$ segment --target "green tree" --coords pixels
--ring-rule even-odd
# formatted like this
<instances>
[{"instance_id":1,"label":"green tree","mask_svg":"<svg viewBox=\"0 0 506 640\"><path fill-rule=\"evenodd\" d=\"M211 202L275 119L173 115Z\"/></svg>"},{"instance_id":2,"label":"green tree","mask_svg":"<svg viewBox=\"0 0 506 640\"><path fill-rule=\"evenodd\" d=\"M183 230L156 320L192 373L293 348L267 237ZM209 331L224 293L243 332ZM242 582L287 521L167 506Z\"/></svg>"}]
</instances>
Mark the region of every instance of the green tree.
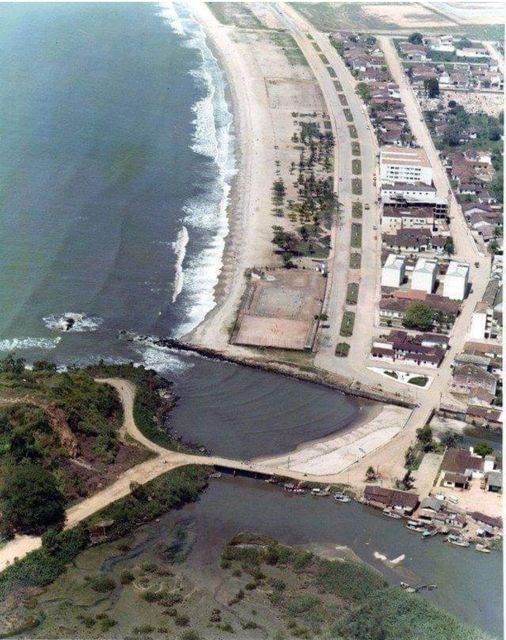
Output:
<instances>
[{"instance_id":1,"label":"green tree","mask_svg":"<svg viewBox=\"0 0 506 640\"><path fill-rule=\"evenodd\" d=\"M4 519L17 532L29 534L41 534L50 527L58 529L62 527L65 519L65 503L64 496L58 488L54 476L39 465L31 463L12 465L4 476L2 488L0 492L0 504Z\"/></svg>"},{"instance_id":2,"label":"green tree","mask_svg":"<svg viewBox=\"0 0 506 640\"><path fill-rule=\"evenodd\" d=\"M414 32L409 36L408 40L410 43L419 45L423 44L423 36L422 34L418 32Z\"/></svg>"},{"instance_id":3,"label":"green tree","mask_svg":"<svg viewBox=\"0 0 506 640\"><path fill-rule=\"evenodd\" d=\"M440 440L443 445L449 448L455 448L463 443L464 439L462 435L451 431L447 431L441 435Z\"/></svg>"},{"instance_id":4,"label":"green tree","mask_svg":"<svg viewBox=\"0 0 506 640\"><path fill-rule=\"evenodd\" d=\"M416 430L416 432L418 441L420 442L422 446L425 451L432 449L433 440L433 436L431 427L428 424Z\"/></svg>"},{"instance_id":5,"label":"green tree","mask_svg":"<svg viewBox=\"0 0 506 640\"><path fill-rule=\"evenodd\" d=\"M409 328L417 328L421 330L428 330L432 325L434 317L432 309L428 304L420 301L414 301L408 307L403 318L403 324Z\"/></svg>"},{"instance_id":6,"label":"green tree","mask_svg":"<svg viewBox=\"0 0 506 640\"><path fill-rule=\"evenodd\" d=\"M438 82L437 78L429 78L424 80L424 87L425 93L428 98L434 98L439 96L440 94L439 82Z\"/></svg>"},{"instance_id":7,"label":"green tree","mask_svg":"<svg viewBox=\"0 0 506 640\"><path fill-rule=\"evenodd\" d=\"M474 452L478 455L482 457L484 457L493 453L493 448L485 442L478 442L474 447Z\"/></svg>"},{"instance_id":8,"label":"green tree","mask_svg":"<svg viewBox=\"0 0 506 640\"><path fill-rule=\"evenodd\" d=\"M367 481L373 481L377 479L377 475L376 472L372 466L369 466L366 471L366 477Z\"/></svg>"},{"instance_id":9,"label":"green tree","mask_svg":"<svg viewBox=\"0 0 506 640\"><path fill-rule=\"evenodd\" d=\"M408 469L400 483L402 487L406 490L409 490L413 487L414 483L414 479L412 475L412 473L410 469Z\"/></svg>"},{"instance_id":10,"label":"green tree","mask_svg":"<svg viewBox=\"0 0 506 640\"><path fill-rule=\"evenodd\" d=\"M497 253L499 250L499 243L494 239L488 243L488 249L489 253L493 255Z\"/></svg>"},{"instance_id":11,"label":"green tree","mask_svg":"<svg viewBox=\"0 0 506 640\"><path fill-rule=\"evenodd\" d=\"M364 102L368 103L371 97L371 92L369 87L367 83L363 82L359 82L357 85L356 90L357 93L361 98Z\"/></svg>"},{"instance_id":12,"label":"green tree","mask_svg":"<svg viewBox=\"0 0 506 640\"><path fill-rule=\"evenodd\" d=\"M10 374L19 375L24 372L25 366L25 360L21 358L15 358L13 353L9 353L4 359L0 360L0 373L6 373Z\"/></svg>"},{"instance_id":13,"label":"green tree","mask_svg":"<svg viewBox=\"0 0 506 640\"><path fill-rule=\"evenodd\" d=\"M56 364L45 360L38 360L33 362L33 371L41 371L56 372L57 368Z\"/></svg>"},{"instance_id":14,"label":"green tree","mask_svg":"<svg viewBox=\"0 0 506 640\"><path fill-rule=\"evenodd\" d=\"M446 241L445 240L444 249L445 253L449 256L453 255L455 253L454 242L452 236L448 237Z\"/></svg>"}]
</instances>

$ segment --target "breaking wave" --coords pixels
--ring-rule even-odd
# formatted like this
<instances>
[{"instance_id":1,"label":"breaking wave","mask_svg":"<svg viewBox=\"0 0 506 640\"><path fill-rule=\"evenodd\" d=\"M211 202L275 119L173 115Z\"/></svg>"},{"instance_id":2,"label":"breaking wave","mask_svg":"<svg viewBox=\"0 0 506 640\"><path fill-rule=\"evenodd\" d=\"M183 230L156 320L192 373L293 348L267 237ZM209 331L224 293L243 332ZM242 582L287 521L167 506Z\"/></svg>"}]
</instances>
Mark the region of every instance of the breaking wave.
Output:
<instances>
[{"instance_id":1,"label":"breaking wave","mask_svg":"<svg viewBox=\"0 0 506 640\"><path fill-rule=\"evenodd\" d=\"M183 264L186 253L186 249L189 239L187 228L184 225L178 233L176 241L172 245L176 255L175 272L174 287L172 299L173 304L177 299L182 290L184 281L184 277Z\"/></svg>"},{"instance_id":2,"label":"breaking wave","mask_svg":"<svg viewBox=\"0 0 506 640\"><path fill-rule=\"evenodd\" d=\"M39 338L25 337L23 338L13 338L0 340L0 351L12 351L32 349L54 349L61 340L61 337L49 338Z\"/></svg>"},{"instance_id":3,"label":"breaking wave","mask_svg":"<svg viewBox=\"0 0 506 640\"><path fill-rule=\"evenodd\" d=\"M82 313L67 312L59 316L55 314L44 317L43 320L45 325L48 329L61 331L78 333L95 331L103 324L103 319L96 316L88 316Z\"/></svg>"},{"instance_id":4,"label":"breaking wave","mask_svg":"<svg viewBox=\"0 0 506 640\"><path fill-rule=\"evenodd\" d=\"M231 180L236 171L234 148L233 120L226 97L226 84L224 75L208 44L204 31L191 12L191 7L180 3L162 3L161 15L165 17L170 27L184 38L183 45L196 51L200 59L198 68L191 72L199 86L201 95L192 108L195 117L193 121L194 130L191 145L193 151L209 160L209 173L213 179L204 178L205 191L190 199L183 208L185 216L183 221L187 230L189 247L204 233L205 239L186 262L184 272L184 284L182 271L176 274L173 302L181 295L186 319L175 331L175 335L182 335L196 326L215 305L214 290L221 269L225 238L228 232L227 210Z\"/></svg>"}]
</instances>

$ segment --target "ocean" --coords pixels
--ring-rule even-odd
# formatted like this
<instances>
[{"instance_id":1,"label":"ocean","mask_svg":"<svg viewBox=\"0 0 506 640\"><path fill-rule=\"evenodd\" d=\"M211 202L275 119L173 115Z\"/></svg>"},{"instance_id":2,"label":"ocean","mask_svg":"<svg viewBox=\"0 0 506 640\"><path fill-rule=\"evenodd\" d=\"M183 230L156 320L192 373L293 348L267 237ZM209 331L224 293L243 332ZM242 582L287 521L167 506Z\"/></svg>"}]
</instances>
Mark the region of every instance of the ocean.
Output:
<instances>
[{"instance_id":1,"label":"ocean","mask_svg":"<svg viewBox=\"0 0 506 640\"><path fill-rule=\"evenodd\" d=\"M2 145L0 172L0 352L14 351L29 360L46 357L62 363L73 362L83 364L101 357L111 359L144 359L116 339L117 331L178 336L195 326L211 308L227 229L226 204L235 167L232 117L225 98L225 78L207 43L202 29L183 4L68 4L0 4L0 114ZM70 331L61 331L61 318L69 315L76 321Z\"/></svg>"},{"instance_id":2,"label":"ocean","mask_svg":"<svg viewBox=\"0 0 506 640\"><path fill-rule=\"evenodd\" d=\"M196 326L213 306L213 290L218 276L227 228L226 205L236 167L233 120L226 98L226 80L201 28L184 4L71 4L0 4L0 117L3 146L0 173L0 352L12 351L30 361L46 358L60 365L131 361L156 369L174 381L179 400L171 418L171 427L183 436L220 454L245 457L287 451L308 440L322 438L352 423L364 405L328 389L161 348L118 339L118 331L160 336L180 336ZM69 331L62 330L64 317L75 321Z\"/></svg>"},{"instance_id":3,"label":"ocean","mask_svg":"<svg viewBox=\"0 0 506 640\"><path fill-rule=\"evenodd\" d=\"M83 365L99 360L140 362L166 374L179 398L169 423L179 434L220 454L243 458L292 450L302 442L325 437L353 423L368 406L331 389L193 355L183 355L162 348L117 339L119 330L145 335L180 336L196 325L213 306L213 288L217 281L227 228L226 205L236 167L233 119L226 100L227 83L201 29L184 5L133 3L4 4L0 6L0 356L12 351L30 361L45 358L62 365ZM424 579L432 579L433 562L424 567L422 548L411 543L395 523L379 521L377 513L359 515L357 504L331 510L310 498L289 502L262 483L236 481L215 485L192 510L203 513L201 541L249 528L295 543L315 542L348 543L368 562L374 549L386 550L391 555L410 550L406 563ZM483 599L485 581L493 585L492 595L499 596L501 563L480 558L472 562L472 586L459 550L437 551L447 561L436 581L446 581L435 597L438 603L495 633L500 623L498 597ZM61 330L64 317L74 321L70 331ZM454 590L454 584L467 584L466 590Z\"/></svg>"}]
</instances>

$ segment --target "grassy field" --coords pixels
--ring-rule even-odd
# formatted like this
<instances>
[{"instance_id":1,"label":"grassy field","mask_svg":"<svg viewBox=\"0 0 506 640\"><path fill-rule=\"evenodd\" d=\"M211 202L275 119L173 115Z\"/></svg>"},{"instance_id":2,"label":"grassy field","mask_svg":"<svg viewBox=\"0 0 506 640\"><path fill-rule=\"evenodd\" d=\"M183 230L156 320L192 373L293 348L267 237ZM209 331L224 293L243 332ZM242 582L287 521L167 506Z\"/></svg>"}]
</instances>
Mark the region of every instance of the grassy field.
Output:
<instances>
[{"instance_id":1,"label":"grassy field","mask_svg":"<svg viewBox=\"0 0 506 640\"><path fill-rule=\"evenodd\" d=\"M332 66L327 66L327 70L329 74L332 78L336 78L337 76L337 74Z\"/></svg>"},{"instance_id":2,"label":"grassy field","mask_svg":"<svg viewBox=\"0 0 506 640\"><path fill-rule=\"evenodd\" d=\"M342 106L348 106L348 102L344 93L339 93L338 95L340 102Z\"/></svg>"},{"instance_id":3,"label":"grassy field","mask_svg":"<svg viewBox=\"0 0 506 640\"><path fill-rule=\"evenodd\" d=\"M282 32L268 32L268 35L271 42L281 48L289 62L293 66L308 66L307 60L295 40L290 34Z\"/></svg>"},{"instance_id":4,"label":"grassy field","mask_svg":"<svg viewBox=\"0 0 506 640\"><path fill-rule=\"evenodd\" d=\"M354 248L361 248L362 244L362 225L358 223L352 223L351 236L351 246Z\"/></svg>"},{"instance_id":5,"label":"grassy field","mask_svg":"<svg viewBox=\"0 0 506 640\"><path fill-rule=\"evenodd\" d=\"M357 252L354 252L350 254L350 268L353 269L360 269L361 267L361 254Z\"/></svg>"},{"instance_id":6,"label":"grassy field","mask_svg":"<svg viewBox=\"0 0 506 640\"><path fill-rule=\"evenodd\" d=\"M352 139L358 139L358 133L356 128L355 125L348 125L349 132Z\"/></svg>"},{"instance_id":7,"label":"grassy field","mask_svg":"<svg viewBox=\"0 0 506 640\"><path fill-rule=\"evenodd\" d=\"M363 206L361 202L353 202L352 205L352 217L357 219L362 218L363 210Z\"/></svg>"},{"instance_id":8,"label":"grassy field","mask_svg":"<svg viewBox=\"0 0 506 640\"><path fill-rule=\"evenodd\" d=\"M326 66L330 64L329 61L326 56L322 53L319 56L321 60Z\"/></svg>"},{"instance_id":9,"label":"grassy field","mask_svg":"<svg viewBox=\"0 0 506 640\"><path fill-rule=\"evenodd\" d=\"M352 162L352 171L354 175L360 175L362 170L361 167L361 160L359 159L353 159Z\"/></svg>"},{"instance_id":10,"label":"grassy field","mask_svg":"<svg viewBox=\"0 0 506 640\"><path fill-rule=\"evenodd\" d=\"M331 559L321 557L303 548L286 546L267 536L246 532L238 533L205 558L205 574L201 562L196 561L199 543L195 529L189 518L178 521L169 514L120 539L84 551L75 563L44 592L36 594L26 606L24 621L31 630L29 638L134 638L160 640L222 640L226 638L288 640L295 638L306 640L330 639L352 640L483 640L483 635L421 598L389 585L381 574L355 558L346 546L333 550ZM223 585L217 598L216 584Z\"/></svg>"},{"instance_id":11,"label":"grassy field","mask_svg":"<svg viewBox=\"0 0 506 640\"><path fill-rule=\"evenodd\" d=\"M305 2L289 3L319 30L327 32L338 31L378 32L383 31L390 32L397 35L403 32L406 36L415 31L414 27L408 28L399 28L396 23L368 14L359 3L341 2L332 3L326 2L309 3ZM499 23L486 25L475 24L461 25L445 24L435 11L430 16L432 22L442 21L441 26L425 27L422 22L418 30L428 34L450 34L454 36L462 36L477 40L504 41L504 24ZM404 3L389 3L394 6Z\"/></svg>"},{"instance_id":12,"label":"grassy field","mask_svg":"<svg viewBox=\"0 0 506 640\"><path fill-rule=\"evenodd\" d=\"M353 178L352 181L352 193L355 195L361 195L362 193L362 183L361 179L357 178Z\"/></svg>"},{"instance_id":13,"label":"grassy field","mask_svg":"<svg viewBox=\"0 0 506 640\"><path fill-rule=\"evenodd\" d=\"M351 337L353 333L354 324L355 320L355 313L350 311L345 311L343 315L340 331L340 335L344 337Z\"/></svg>"},{"instance_id":14,"label":"grassy field","mask_svg":"<svg viewBox=\"0 0 506 640\"><path fill-rule=\"evenodd\" d=\"M340 82L338 81L334 81L334 86L338 92L341 92L342 90L342 86Z\"/></svg>"},{"instance_id":15,"label":"grassy field","mask_svg":"<svg viewBox=\"0 0 506 640\"><path fill-rule=\"evenodd\" d=\"M348 107L343 110L346 120L351 123L353 122L353 116L351 111Z\"/></svg>"},{"instance_id":16,"label":"grassy field","mask_svg":"<svg viewBox=\"0 0 506 640\"><path fill-rule=\"evenodd\" d=\"M349 283L347 287L347 293L346 300L347 304L356 305L358 300L359 288L359 283Z\"/></svg>"},{"instance_id":17,"label":"grassy field","mask_svg":"<svg viewBox=\"0 0 506 640\"><path fill-rule=\"evenodd\" d=\"M351 3L329 3L325 2L309 3L302 2L298 3L289 3L295 8L319 30L324 31L360 30L391 29L395 29L397 25L379 19L366 13L359 4Z\"/></svg>"},{"instance_id":18,"label":"grassy field","mask_svg":"<svg viewBox=\"0 0 506 640\"><path fill-rule=\"evenodd\" d=\"M246 28L261 29L265 27L248 7L246 4L239 2L210 2L205 3L219 21L223 24L231 26L236 26Z\"/></svg>"}]
</instances>

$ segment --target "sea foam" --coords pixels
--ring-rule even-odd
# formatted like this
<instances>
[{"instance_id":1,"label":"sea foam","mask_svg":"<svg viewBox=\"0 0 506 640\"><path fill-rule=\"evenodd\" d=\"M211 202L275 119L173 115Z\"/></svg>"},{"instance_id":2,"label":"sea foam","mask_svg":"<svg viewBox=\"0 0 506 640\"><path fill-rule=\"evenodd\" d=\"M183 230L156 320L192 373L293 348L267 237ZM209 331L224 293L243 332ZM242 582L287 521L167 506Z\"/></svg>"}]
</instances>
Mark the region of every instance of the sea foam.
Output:
<instances>
[{"instance_id":1,"label":"sea foam","mask_svg":"<svg viewBox=\"0 0 506 640\"><path fill-rule=\"evenodd\" d=\"M191 13L191 7L180 3L162 3L160 14L166 18L171 29L183 37L183 46L195 50L199 58L199 67L191 72L203 94L192 108L195 117L193 121L194 129L190 147L194 152L209 159L211 181L206 174L205 192L190 198L183 208L185 216L183 221L188 233L188 249L192 244L192 231L206 234L206 245L185 261L185 267L176 265L176 281L174 285L173 303L181 295L186 320L175 329L175 335L181 336L196 326L215 305L214 290L221 269L225 238L228 232L227 210L231 180L236 171L234 148L233 121L226 98L226 87L224 75L207 42L205 33Z\"/></svg>"},{"instance_id":2,"label":"sea foam","mask_svg":"<svg viewBox=\"0 0 506 640\"><path fill-rule=\"evenodd\" d=\"M22 338L13 338L0 340L0 351L13 351L31 349L54 349L61 340L61 337L49 338L44 338L24 337Z\"/></svg>"},{"instance_id":3,"label":"sea foam","mask_svg":"<svg viewBox=\"0 0 506 640\"><path fill-rule=\"evenodd\" d=\"M187 228L183 226L178 233L176 241L172 244L176 257L174 287L172 299L173 304L177 299L182 290L184 281L184 277L183 264L186 253L186 249L189 239Z\"/></svg>"}]
</instances>

